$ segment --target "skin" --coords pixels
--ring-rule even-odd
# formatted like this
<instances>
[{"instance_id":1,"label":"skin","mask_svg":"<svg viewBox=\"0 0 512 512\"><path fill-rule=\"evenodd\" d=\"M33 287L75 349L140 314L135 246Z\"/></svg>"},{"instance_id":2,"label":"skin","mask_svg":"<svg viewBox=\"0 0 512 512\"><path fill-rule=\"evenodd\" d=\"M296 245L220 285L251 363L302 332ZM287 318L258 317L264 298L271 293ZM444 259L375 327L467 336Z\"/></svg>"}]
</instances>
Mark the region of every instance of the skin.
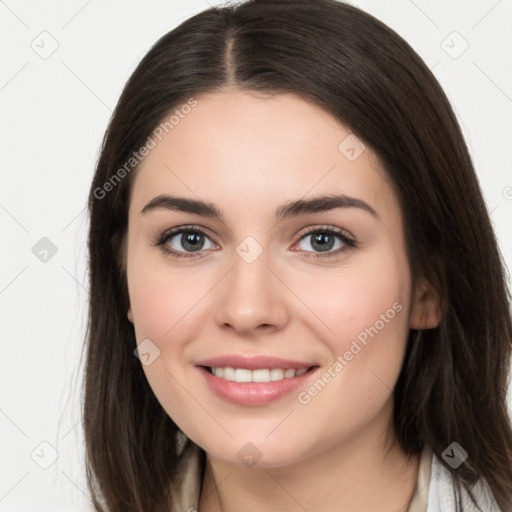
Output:
<instances>
[{"instance_id":1,"label":"skin","mask_svg":"<svg viewBox=\"0 0 512 512\"><path fill-rule=\"evenodd\" d=\"M198 103L145 158L134 179L129 210L126 258L130 307L126 315L134 325L137 343L149 337L161 353L144 371L157 398L174 422L207 453L207 466L199 511L333 510L387 512L405 511L411 500L417 478L418 458L408 458L397 445L391 422L393 406L392 392L402 365L408 330L434 327L440 322L436 298L427 282L420 279L413 290L406 252L402 215L396 195L370 146L351 162L337 147L351 132L327 112L291 93L271 96L233 90L224 90L196 97ZM350 347L353 340L397 303L403 307L307 405L299 403L296 391L262 407L229 404L210 391L195 364L201 359L227 354L268 355L315 363L320 367L305 387L306 391ZM359 207L341 208L275 221L274 211L288 201L337 193L365 200L378 214L377 218ZM174 258L152 243L170 228L192 224L206 229L205 247L190 258ZM224 220L171 210L156 210L142 214L143 206L162 193L213 202L224 213ZM304 236L306 227L336 227L357 241L357 246L329 258L313 246L313 236ZM248 236L253 237L264 251L251 264L240 257L235 248ZM263 454L253 467L244 467L236 453L249 441ZM167 241L167 246L186 253L179 236ZM338 240L331 253L344 244Z\"/></svg>"}]
</instances>

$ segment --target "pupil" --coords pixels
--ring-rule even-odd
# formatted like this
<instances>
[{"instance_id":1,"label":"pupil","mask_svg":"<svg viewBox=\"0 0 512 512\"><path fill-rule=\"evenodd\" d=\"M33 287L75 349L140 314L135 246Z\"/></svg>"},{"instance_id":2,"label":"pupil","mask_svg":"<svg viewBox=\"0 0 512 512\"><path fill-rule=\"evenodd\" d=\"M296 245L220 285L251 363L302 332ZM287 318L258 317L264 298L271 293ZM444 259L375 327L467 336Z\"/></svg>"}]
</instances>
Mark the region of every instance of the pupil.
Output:
<instances>
[{"instance_id":1,"label":"pupil","mask_svg":"<svg viewBox=\"0 0 512 512\"><path fill-rule=\"evenodd\" d=\"M326 251L330 250L333 246L334 242L334 238L330 235L323 234L319 233L314 236L314 238L313 247L321 251ZM318 244L318 247L315 247L315 244Z\"/></svg>"},{"instance_id":2,"label":"pupil","mask_svg":"<svg viewBox=\"0 0 512 512\"><path fill-rule=\"evenodd\" d=\"M185 249L195 251L200 250L204 244L204 240L202 239L202 235L197 233L189 233L188 234L182 233L182 244Z\"/></svg>"}]
</instances>

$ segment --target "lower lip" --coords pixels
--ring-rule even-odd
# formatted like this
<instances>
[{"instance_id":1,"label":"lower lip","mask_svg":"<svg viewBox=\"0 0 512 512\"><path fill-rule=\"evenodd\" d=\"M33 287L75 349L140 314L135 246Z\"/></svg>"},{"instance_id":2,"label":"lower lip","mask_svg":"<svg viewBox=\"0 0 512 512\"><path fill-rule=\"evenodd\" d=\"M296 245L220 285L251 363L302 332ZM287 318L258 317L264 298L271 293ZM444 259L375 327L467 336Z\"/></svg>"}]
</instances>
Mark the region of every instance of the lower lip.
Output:
<instances>
[{"instance_id":1,"label":"lower lip","mask_svg":"<svg viewBox=\"0 0 512 512\"><path fill-rule=\"evenodd\" d=\"M240 405L253 406L258 406L265 405L286 396L305 384L312 374L316 373L317 368L314 368L299 376L280 380L262 383L241 383L234 381L229 381L222 378L216 377L203 367L199 367L210 389L221 398L229 402Z\"/></svg>"}]
</instances>

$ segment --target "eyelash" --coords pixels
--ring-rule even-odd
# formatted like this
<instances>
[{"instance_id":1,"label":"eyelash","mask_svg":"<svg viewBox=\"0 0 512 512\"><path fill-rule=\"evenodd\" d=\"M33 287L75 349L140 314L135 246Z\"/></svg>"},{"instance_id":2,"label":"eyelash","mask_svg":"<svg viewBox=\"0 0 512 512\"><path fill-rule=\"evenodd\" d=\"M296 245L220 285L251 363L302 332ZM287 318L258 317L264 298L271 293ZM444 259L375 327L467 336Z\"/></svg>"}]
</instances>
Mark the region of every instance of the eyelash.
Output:
<instances>
[{"instance_id":1,"label":"eyelash","mask_svg":"<svg viewBox=\"0 0 512 512\"><path fill-rule=\"evenodd\" d=\"M308 254L303 257L316 259L321 258L330 258L357 247L356 240L347 236L339 229L328 226L320 226L309 229L300 236L299 241L303 240L310 235L320 233L334 236L340 239L344 245L335 251L322 253L312 253L312 251L306 251ZM166 242L178 234L187 233L199 233L209 238L211 237L199 226L190 225L171 229L164 232L152 245L159 246L164 253L178 259L183 258L194 258L198 256L190 252L177 251L170 249L166 246Z\"/></svg>"}]
</instances>

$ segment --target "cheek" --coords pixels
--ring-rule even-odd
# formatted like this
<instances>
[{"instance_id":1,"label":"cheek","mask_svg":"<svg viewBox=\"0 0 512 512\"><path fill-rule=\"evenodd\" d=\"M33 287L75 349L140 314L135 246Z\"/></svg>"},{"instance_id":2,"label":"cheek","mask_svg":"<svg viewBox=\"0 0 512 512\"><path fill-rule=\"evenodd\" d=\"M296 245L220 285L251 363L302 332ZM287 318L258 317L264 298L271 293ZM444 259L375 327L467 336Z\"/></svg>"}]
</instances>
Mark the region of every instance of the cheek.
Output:
<instances>
[{"instance_id":1,"label":"cheek","mask_svg":"<svg viewBox=\"0 0 512 512\"><path fill-rule=\"evenodd\" d=\"M187 318L194 309L194 305L198 303L207 291L207 283L198 276L192 280L183 276L190 276L190 269L181 272L168 266L160 255L156 255L153 247L150 253L146 250L134 248L128 255L127 277L131 308L133 312L136 335L138 343L143 338L153 338L162 342L171 337L174 329L182 329L187 322Z\"/></svg>"},{"instance_id":2,"label":"cheek","mask_svg":"<svg viewBox=\"0 0 512 512\"><path fill-rule=\"evenodd\" d=\"M322 312L322 319L335 333L324 337L324 343L328 346L331 356L315 382L298 397L308 416L315 418L311 428L326 429L329 433L325 439L335 439L342 431L349 435L371 420L389 401L402 365L409 328L408 315L410 288L409 276L404 258L389 250L389 256L382 252L379 259L357 268L347 269L336 278L330 280L330 293L312 295L316 302L311 306Z\"/></svg>"},{"instance_id":3,"label":"cheek","mask_svg":"<svg viewBox=\"0 0 512 512\"><path fill-rule=\"evenodd\" d=\"M404 263L394 255L387 256L381 254L379 259L368 259L368 264L341 268L332 273L323 275L319 274L301 288L304 301L312 311L316 313L316 326L323 325L322 332L326 333L324 337L334 356L349 350L353 340L358 340L363 344L373 338L385 339L389 349L395 347L401 350L408 327L408 310L410 291L409 277Z\"/></svg>"},{"instance_id":4,"label":"cheek","mask_svg":"<svg viewBox=\"0 0 512 512\"><path fill-rule=\"evenodd\" d=\"M319 415L326 421L336 419L333 424L349 426L346 411L351 411L355 427L365 415L372 416L389 399L401 369L409 328L408 316L410 289L410 283L407 262L402 255L390 250L368 260L356 268L344 268L324 281L319 281L304 290L310 300L309 304L312 310L321 312L319 316L324 326L328 326L328 331L322 326L320 331L326 334L321 338L329 353L329 360L324 361L325 368L313 388L306 389L299 402L315 410L313 416ZM316 331L320 333L319 323L316 319ZM337 404L335 408L329 409L328 404Z\"/></svg>"},{"instance_id":5,"label":"cheek","mask_svg":"<svg viewBox=\"0 0 512 512\"><path fill-rule=\"evenodd\" d=\"M179 425L201 423L200 411L186 406L190 396L186 392L186 379L183 375L183 369L185 365L186 341L192 334L194 324L196 325L194 305L198 303L207 290L201 280L194 280L194 286L178 272L172 271L161 261L148 264L148 254L143 251L134 250L128 257L127 277L131 308L133 313L135 335L137 344L145 343L151 354L150 364L143 364L142 368L153 392L165 410ZM180 411L186 412L180 415Z\"/></svg>"}]
</instances>

